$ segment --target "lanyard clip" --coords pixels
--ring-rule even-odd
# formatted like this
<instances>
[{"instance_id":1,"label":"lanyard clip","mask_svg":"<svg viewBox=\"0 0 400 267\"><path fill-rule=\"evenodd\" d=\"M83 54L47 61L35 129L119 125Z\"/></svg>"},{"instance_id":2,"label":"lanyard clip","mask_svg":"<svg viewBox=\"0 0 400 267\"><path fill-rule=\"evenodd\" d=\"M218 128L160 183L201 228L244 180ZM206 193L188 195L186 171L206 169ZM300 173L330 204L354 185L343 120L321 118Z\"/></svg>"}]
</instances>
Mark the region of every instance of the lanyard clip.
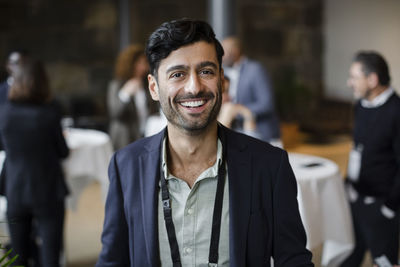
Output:
<instances>
[{"instance_id":1,"label":"lanyard clip","mask_svg":"<svg viewBox=\"0 0 400 267\"><path fill-rule=\"evenodd\" d=\"M168 199L166 199L162 201L163 203L163 208L166 209L170 209L170 200Z\"/></svg>"}]
</instances>

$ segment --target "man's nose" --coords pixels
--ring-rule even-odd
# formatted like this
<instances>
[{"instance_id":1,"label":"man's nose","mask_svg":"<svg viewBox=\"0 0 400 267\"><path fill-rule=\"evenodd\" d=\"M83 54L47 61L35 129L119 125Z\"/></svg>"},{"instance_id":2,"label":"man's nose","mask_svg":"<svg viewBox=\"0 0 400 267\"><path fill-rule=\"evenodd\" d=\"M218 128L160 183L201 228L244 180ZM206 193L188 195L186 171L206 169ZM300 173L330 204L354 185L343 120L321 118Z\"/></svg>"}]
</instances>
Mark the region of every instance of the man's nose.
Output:
<instances>
[{"instance_id":1,"label":"man's nose","mask_svg":"<svg viewBox=\"0 0 400 267\"><path fill-rule=\"evenodd\" d=\"M193 93L191 94L196 95L200 90L201 92L202 85L200 79L197 74L193 73L194 74L191 74L185 87L185 91L188 92Z\"/></svg>"}]
</instances>

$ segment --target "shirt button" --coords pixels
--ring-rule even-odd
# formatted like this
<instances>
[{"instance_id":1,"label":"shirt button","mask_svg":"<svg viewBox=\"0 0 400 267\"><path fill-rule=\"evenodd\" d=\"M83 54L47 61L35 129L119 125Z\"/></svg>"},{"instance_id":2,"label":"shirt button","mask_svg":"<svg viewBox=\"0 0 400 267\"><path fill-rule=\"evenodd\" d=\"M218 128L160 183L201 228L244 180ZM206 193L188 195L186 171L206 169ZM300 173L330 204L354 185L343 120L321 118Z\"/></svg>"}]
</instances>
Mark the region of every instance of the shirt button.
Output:
<instances>
[{"instance_id":1,"label":"shirt button","mask_svg":"<svg viewBox=\"0 0 400 267\"><path fill-rule=\"evenodd\" d=\"M187 212L189 215L193 214L194 210L191 208L190 207L187 211Z\"/></svg>"},{"instance_id":2,"label":"shirt button","mask_svg":"<svg viewBox=\"0 0 400 267\"><path fill-rule=\"evenodd\" d=\"M188 247L186 247L185 250L186 253L189 254L192 252L192 248Z\"/></svg>"}]
</instances>

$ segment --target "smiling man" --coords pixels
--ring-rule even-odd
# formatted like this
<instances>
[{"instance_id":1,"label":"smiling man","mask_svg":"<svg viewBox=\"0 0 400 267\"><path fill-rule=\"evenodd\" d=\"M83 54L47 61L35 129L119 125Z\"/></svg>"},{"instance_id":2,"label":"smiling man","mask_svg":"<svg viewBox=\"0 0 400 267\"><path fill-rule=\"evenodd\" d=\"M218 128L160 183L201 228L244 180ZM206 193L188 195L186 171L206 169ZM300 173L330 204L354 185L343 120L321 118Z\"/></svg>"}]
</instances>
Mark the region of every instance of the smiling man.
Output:
<instances>
[{"instance_id":1,"label":"smiling man","mask_svg":"<svg viewBox=\"0 0 400 267\"><path fill-rule=\"evenodd\" d=\"M187 19L163 23L149 38L146 51L150 66L149 89L153 99L159 102L168 122L167 127L157 135L140 140L115 153L109 166L110 186L106 206L106 212L102 240L103 246L97 266L137 266L229 266L233 267L254 266L270 266L272 256L275 266L312 266L310 252L305 248L306 238L298 210L296 182L285 151L258 140L232 131L220 125L216 119L221 106L223 70L221 66L223 49L210 26L205 22Z\"/></svg>"}]
</instances>

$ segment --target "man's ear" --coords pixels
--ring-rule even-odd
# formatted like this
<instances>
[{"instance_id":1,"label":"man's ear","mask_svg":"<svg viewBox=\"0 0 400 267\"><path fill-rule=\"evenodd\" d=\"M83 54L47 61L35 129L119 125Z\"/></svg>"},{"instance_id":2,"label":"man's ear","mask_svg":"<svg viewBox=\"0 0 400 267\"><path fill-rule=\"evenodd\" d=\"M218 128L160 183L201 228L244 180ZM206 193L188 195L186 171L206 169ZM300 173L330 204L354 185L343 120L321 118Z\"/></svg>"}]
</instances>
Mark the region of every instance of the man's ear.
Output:
<instances>
[{"instance_id":1,"label":"man's ear","mask_svg":"<svg viewBox=\"0 0 400 267\"><path fill-rule=\"evenodd\" d=\"M379 79L377 73L371 72L373 73L370 73L367 77L367 81L368 85L370 88L374 88L378 86L379 84Z\"/></svg>"},{"instance_id":2,"label":"man's ear","mask_svg":"<svg viewBox=\"0 0 400 267\"><path fill-rule=\"evenodd\" d=\"M159 93L158 84L156 79L153 75L149 74L147 78L148 78L148 83L149 91L153 100L158 101L159 101L159 96L158 91Z\"/></svg>"}]
</instances>

